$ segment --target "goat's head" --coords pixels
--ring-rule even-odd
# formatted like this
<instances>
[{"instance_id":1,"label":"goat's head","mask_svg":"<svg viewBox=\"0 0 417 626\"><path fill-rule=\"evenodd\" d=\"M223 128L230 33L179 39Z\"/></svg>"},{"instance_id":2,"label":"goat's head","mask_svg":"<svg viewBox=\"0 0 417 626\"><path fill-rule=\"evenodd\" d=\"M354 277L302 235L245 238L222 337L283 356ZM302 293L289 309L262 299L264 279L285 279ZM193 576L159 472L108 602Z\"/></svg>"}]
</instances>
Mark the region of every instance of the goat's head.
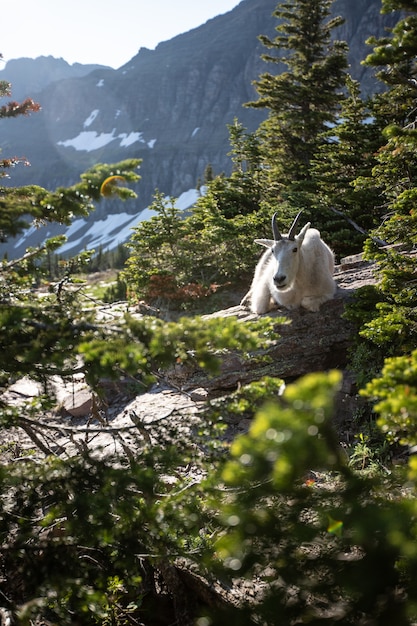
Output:
<instances>
[{"instance_id":1,"label":"goat's head","mask_svg":"<svg viewBox=\"0 0 417 626\"><path fill-rule=\"evenodd\" d=\"M306 233L310 226L310 222L305 225L297 236L295 234L296 229L302 210L297 215L291 226L287 235L281 235L276 224L276 213L272 218L272 229L274 240L264 239L256 239L255 242L269 248L275 260L275 265L273 278L276 288L283 291L289 289L293 284L296 278L299 266L300 250Z\"/></svg>"}]
</instances>

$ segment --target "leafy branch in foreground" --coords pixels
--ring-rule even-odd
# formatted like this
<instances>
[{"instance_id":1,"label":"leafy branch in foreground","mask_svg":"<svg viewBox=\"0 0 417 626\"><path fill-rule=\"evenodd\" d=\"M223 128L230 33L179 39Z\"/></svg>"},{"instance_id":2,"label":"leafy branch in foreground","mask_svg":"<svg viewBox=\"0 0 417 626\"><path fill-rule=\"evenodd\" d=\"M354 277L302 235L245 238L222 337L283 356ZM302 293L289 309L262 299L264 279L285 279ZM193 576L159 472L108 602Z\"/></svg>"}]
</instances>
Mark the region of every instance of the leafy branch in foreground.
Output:
<instances>
[{"instance_id":1,"label":"leafy branch in foreground","mask_svg":"<svg viewBox=\"0 0 417 626\"><path fill-rule=\"evenodd\" d=\"M213 373L217 373L224 350L238 350L244 353L250 352L263 345L271 339L271 320L264 319L245 325L232 318L222 319L182 318L177 322L168 323L155 318L134 319L126 316L123 327L110 337L104 328L102 336L80 344L80 353L85 363L87 379L93 381L95 377L110 375L115 372L126 373L140 377L145 381L152 380L159 370L174 364L184 365L190 362Z\"/></svg>"},{"instance_id":2,"label":"leafy branch in foreground","mask_svg":"<svg viewBox=\"0 0 417 626\"><path fill-rule=\"evenodd\" d=\"M414 452L417 442L417 350L413 350L410 354L386 359L380 377L374 379L361 391L362 395L376 401L374 408L375 412L379 415L378 424L391 442L396 441L403 445L411 446ZM416 467L414 456L411 460L412 466Z\"/></svg>"},{"instance_id":3,"label":"leafy branch in foreground","mask_svg":"<svg viewBox=\"0 0 417 626\"><path fill-rule=\"evenodd\" d=\"M69 187L59 187L53 191L49 191L41 187L33 185L22 187L0 187L0 228L4 237L16 235L29 226L28 217L33 218L35 225L53 222L69 225L74 218L86 216L94 207L94 202L101 199L100 189L105 180L116 172L124 177L128 181L133 183L138 181L140 177L136 170L141 163L141 159L130 159L114 164L97 164L81 175L81 181ZM136 198L136 193L127 187L117 186L114 191L121 199Z\"/></svg>"},{"instance_id":4,"label":"leafy branch in foreground","mask_svg":"<svg viewBox=\"0 0 417 626\"><path fill-rule=\"evenodd\" d=\"M341 623L354 625L376 620L379 624L412 624L416 617L417 597L414 581L417 565L416 501L397 487L394 475L369 476L353 471L337 441L332 423L334 395L341 379L338 372L312 374L287 387L280 401L270 402L257 413L247 435L240 436L232 443L230 459L212 483L212 509L219 525L213 552L208 559L209 567L225 581L243 577L259 581L258 598L240 607L240 625L260 623L267 625L300 623L323 624ZM223 495L215 491L219 483L224 485ZM411 489L416 489L414 476Z\"/></svg>"},{"instance_id":5,"label":"leafy branch in foreground","mask_svg":"<svg viewBox=\"0 0 417 626\"><path fill-rule=\"evenodd\" d=\"M169 417L134 430L130 455L96 455L91 449L67 460L49 458L41 463L26 458L1 469L1 487L9 502L0 521L3 544L0 588L22 625L40 616L69 626L75 616L81 624L121 623L128 618L153 626L169 618L185 626L197 623L249 625L303 622L331 625L338 621L351 626L377 619L379 623L410 625L416 618L417 529L415 500L397 488L395 475L369 475L353 471L337 441L332 423L334 395L340 383L340 373L312 374L287 387L282 396L277 399L279 381L268 380L236 394L225 410L237 413L250 410L249 399L259 401L263 390L268 392L269 402L258 410L247 435L241 435L232 444L229 457L206 445L222 446L220 431L197 416L189 416L172 423ZM257 589L251 602L230 602L226 590L249 576ZM223 597L218 597L205 579L222 579ZM415 476L411 471L409 487L415 489ZM193 565L198 567L198 578L193 578ZM213 410L224 412L221 402Z\"/></svg>"},{"instance_id":6,"label":"leafy branch in foreground","mask_svg":"<svg viewBox=\"0 0 417 626\"><path fill-rule=\"evenodd\" d=\"M271 327L270 320L261 320L245 326L232 318L222 320L216 319L184 318L176 322L168 323L156 318L148 317L135 318L127 315L122 320L111 322L98 320L92 310L83 307L82 290L70 283L58 293L48 295L42 301L0 304L0 327L5 329L0 341L0 361L1 381L4 386L10 378L28 375L46 384L49 377L56 375L70 377L75 371L84 373L87 381L95 387L103 377L117 378L121 375L135 376L146 384L155 379L158 370L172 364L193 361L200 367L206 368L213 372L218 368L222 351L234 349L245 352L255 349L269 340Z\"/></svg>"},{"instance_id":7,"label":"leafy branch in foreground","mask_svg":"<svg viewBox=\"0 0 417 626\"><path fill-rule=\"evenodd\" d=\"M157 623L154 602L162 603L151 580L158 578L167 602L161 609L166 614L178 615L179 623L188 624L183 614L189 602L181 602L178 585L173 582L178 576L174 563L177 556L191 557L197 561L209 539L209 530L205 528L205 513L200 504L204 499L197 477L210 469L216 445L222 447L221 425L190 416L158 417L153 424L144 424L131 412L132 426L120 429L86 427L80 431L55 423L56 432L69 438L77 453L54 457L45 446L38 446L47 457L40 460L39 453L0 465L0 496L11 503L4 508L0 521L0 533L3 539L0 563L5 576L0 583L0 590L8 599L8 607L23 625L40 615L70 625L75 614L82 624L104 623L110 616L122 620L129 614L150 624ZM266 320L248 326L235 320L188 318L168 324L154 318L131 318L102 322L83 310L81 290L72 291L67 284L59 296L53 293L41 307L21 305L4 309L2 323L8 326L11 345L8 355L2 350L3 386L10 379L26 374L47 384L52 375L70 376L76 371L82 372L92 385L107 376L119 378L128 373L145 382L158 375L159 369L174 363L193 361L215 373L223 351L229 349L254 350L269 340L270 321ZM28 432L35 446L50 422L48 408L41 400L35 405L0 406L2 427L19 426ZM113 438L112 453L105 452L94 438L98 433ZM119 584L120 597L113 588L117 579Z\"/></svg>"}]
</instances>

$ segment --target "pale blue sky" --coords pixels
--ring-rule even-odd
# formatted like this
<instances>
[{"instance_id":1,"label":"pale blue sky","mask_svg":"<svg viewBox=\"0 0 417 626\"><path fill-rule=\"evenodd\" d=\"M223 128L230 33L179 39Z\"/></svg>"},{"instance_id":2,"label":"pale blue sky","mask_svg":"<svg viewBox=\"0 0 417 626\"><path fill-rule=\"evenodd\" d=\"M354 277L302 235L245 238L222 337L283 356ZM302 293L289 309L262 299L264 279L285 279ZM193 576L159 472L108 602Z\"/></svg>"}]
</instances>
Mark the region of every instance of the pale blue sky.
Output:
<instances>
[{"instance_id":1,"label":"pale blue sky","mask_svg":"<svg viewBox=\"0 0 417 626\"><path fill-rule=\"evenodd\" d=\"M205 23L208 19L229 11L239 4L239 0L21 0L10 0L3 4L1 11L1 26L0 49L5 61L16 58L25 57L33 58L51 55L71 63L97 63L117 68L130 60L142 46L153 49L157 44Z\"/></svg>"}]
</instances>

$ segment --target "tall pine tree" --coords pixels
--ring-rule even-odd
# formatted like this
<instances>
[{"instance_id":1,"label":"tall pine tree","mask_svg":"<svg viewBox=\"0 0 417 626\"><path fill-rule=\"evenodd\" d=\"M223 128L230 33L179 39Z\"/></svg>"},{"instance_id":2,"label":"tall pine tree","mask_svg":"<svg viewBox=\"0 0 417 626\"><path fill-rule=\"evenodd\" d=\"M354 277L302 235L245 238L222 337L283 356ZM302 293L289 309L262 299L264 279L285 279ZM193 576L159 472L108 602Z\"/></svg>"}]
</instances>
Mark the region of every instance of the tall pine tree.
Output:
<instances>
[{"instance_id":1,"label":"tall pine tree","mask_svg":"<svg viewBox=\"0 0 417 626\"><path fill-rule=\"evenodd\" d=\"M415 0L383 0L382 13L401 11L400 18L389 34L385 37L380 38L372 37L366 42L374 47L373 53L369 54L365 62L366 64L377 68L377 76L388 88L377 98L380 113L384 113L388 124L394 123L405 125L415 120L415 113L417 86L417 66L416 62L417 40L417 4Z\"/></svg>"},{"instance_id":2,"label":"tall pine tree","mask_svg":"<svg viewBox=\"0 0 417 626\"><path fill-rule=\"evenodd\" d=\"M325 139L312 162L312 175L316 181L318 194L312 200L317 209L327 208L325 217L323 214L322 234L332 242L333 249L338 256L360 252L368 232L379 224L380 212L374 200L379 191L375 185L364 186L355 182L358 177L371 176L372 170L376 163L376 153L383 142L380 120L374 116L371 104L363 101L361 97L359 84L350 77L347 77L347 96L341 107L340 117L337 124L325 133Z\"/></svg>"},{"instance_id":3,"label":"tall pine tree","mask_svg":"<svg viewBox=\"0 0 417 626\"><path fill-rule=\"evenodd\" d=\"M381 197L386 217L383 227L384 238L391 243L406 242L411 246L417 242L417 217L415 208L417 200L417 64L417 3L409 0L385 0L382 7L385 12L402 9L399 21L386 38L369 40L374 46L374 51L366 58L366 63L379 69L377 76L385 83L387 90L376 98L374 107L386 121L384 133L386 142L379 152L376 166L373 171L373 179L377 180L382 189Z\"/></svg>"},{"instance_id":4,"label":"tall pine tree","mask_svg":"<svg viewBox=\"0 0 417 626\"><path fill-rule=\"evenodd\" d=\"M330 16L332 0L288 0L278 5L273 15L280 21L276 29L278 34L273 40L263 35L260 39L271 52L262 58L278 66L287 65L288 70L278 74L264 73L255 84L260 98L248 106L269 109L268 119L260 125L259 131L265 164L269 172L269 202L275 210L278 201L296 210L310 206L309 196L314 188L310 170L312 161L323 141L323 133L329 125L334 124L342 100L347 64L347 45L343 42L331 40L332 31L343 23L343 18Z\"/></svg>"}]
</instances>

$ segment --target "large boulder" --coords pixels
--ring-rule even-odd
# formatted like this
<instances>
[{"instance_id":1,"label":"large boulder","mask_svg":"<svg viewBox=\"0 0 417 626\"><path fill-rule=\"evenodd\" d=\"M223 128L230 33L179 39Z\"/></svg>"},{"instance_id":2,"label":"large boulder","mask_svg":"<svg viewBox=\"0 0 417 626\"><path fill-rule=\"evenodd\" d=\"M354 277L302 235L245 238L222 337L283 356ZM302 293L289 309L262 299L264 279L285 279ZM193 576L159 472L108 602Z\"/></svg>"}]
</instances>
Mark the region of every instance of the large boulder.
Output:
<instances>
[{"instance_id":1,"label":"large boulder","mask_svg":"<svg viewBox=\"0 0 417 626\"><path fill-rule=\"evenodd\" d=\"M352 342L354 330L350 322L343 317L346 304L352 300L353 294L358 287L375 283L373 264L364 262L360 256L346 258L336 269L335 276L338 286L335 298L323 304L318 312L311 312L301 308L291 311L278 307L267 314L274 323L277 339L260 350L249 355L233 352L223 355L219 375L211 376L194 366L184 365L177 365L168 371L166 377L170 384L185 391L201 388L205 389L209 394L216 393L256 380L265 375L277 377L289 381L311 372L327 370L333 368L344 369L347 363L348 349ZM245 308L240 306L235 306L210 315L205 318L222 318L234 316L244 323L258 318Z\"/></svg>"}]
</instances>

